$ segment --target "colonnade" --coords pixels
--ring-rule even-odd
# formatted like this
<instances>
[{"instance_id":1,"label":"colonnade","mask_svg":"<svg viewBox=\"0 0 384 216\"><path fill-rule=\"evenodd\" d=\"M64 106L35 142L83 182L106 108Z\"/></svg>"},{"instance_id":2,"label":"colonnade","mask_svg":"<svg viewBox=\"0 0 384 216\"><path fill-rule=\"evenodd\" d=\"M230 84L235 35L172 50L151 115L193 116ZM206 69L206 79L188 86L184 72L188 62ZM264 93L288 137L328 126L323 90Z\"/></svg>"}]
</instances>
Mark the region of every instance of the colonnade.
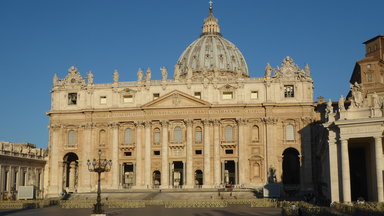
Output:
<instances>
[{"instance_id":1,"label":"colonnade","mask_svg":"<svg viewBox=\"0 0 384 216\"><path fill-rule=\"evenodd\" d=\"M349 157L349 141L353 138L347 138L343 137L339 138L339 142L337 141L335 132L329 130L329 153L330 175L330 181L331 197L332 201L338 202L342 201L347 203L352 201L351 191L350 160L354 159ZM383 157L382 136L376 136L371 138L372 142L367 144L373 144L374 153L370 155L374 157L372 166L374 166L374 174L373 178L375 183L372 196L374 196L375 201L382 202L384 201L383 192ZM366 196L365 199L369 199ZM371 158L366 158L367 160ZM340 161L337 160L340 158ZM366 176L362 177L365 178Z\"/></svg>"}]
</instances>

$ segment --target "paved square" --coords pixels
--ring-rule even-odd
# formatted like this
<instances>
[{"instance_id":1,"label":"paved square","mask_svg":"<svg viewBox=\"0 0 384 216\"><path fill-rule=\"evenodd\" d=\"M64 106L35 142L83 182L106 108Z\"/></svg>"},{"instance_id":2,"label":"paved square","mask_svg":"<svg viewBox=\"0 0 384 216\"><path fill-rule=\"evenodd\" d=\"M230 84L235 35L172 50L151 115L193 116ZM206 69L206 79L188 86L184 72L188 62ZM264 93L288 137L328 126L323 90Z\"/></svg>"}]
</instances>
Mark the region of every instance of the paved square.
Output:
<instances>
[{"instance_id":1,"label":"paved square","mask_svg":"<svg viewBox=\"0 0 384 216\"><path fill-rule=\"evenodd\" d=\"M233 206L226 208L179 208L181 209L175 208L171 209L157 206L152 206L144 208L134 209L107 209L106 212L109 216L124 216L128 215L137 216L135 215L142 216L152 215L161 216L281 216L281 208L251 208L247 206L238 206ZM56 206L47 208L39 209L15 210L0 210L0 215L4 216L8 215L17 216L81 216L91 215L91 209L62 209Z\"/></svg>"}]
</instances>

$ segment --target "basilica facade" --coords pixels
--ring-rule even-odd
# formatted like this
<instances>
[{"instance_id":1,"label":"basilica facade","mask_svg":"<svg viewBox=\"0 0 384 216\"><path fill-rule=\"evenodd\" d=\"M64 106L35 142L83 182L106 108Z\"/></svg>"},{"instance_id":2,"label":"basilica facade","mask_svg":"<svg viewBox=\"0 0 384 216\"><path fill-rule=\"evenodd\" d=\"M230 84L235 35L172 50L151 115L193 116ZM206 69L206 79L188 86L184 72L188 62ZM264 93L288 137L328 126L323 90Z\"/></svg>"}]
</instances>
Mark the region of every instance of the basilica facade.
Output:
<instances>
[{"instance_id":1,"label":"basilica facade","mask_svg":"<svg viewBox=\"0 0 384 216\"><path fill-rule=\"evenodd\" d=\"M268 63L262 77L250 77L246 61L239 49L221 35L220 26L210 6L209 16L205 19L200 37L185 49L177 61L171 79L166 68L161 68L162 80L151 80L152 70L138 70L136 81L120 82L118 70L113 73L113 83L93 83L94 75L90 73L83 77L76 67L69 68L67 76L61 79L55 75L53 81L51 108L47 114L50 118L49 133L49 153L47 181L47 195L52 197L57 196L63 191L74 192L86 192L95 191L98 177L88 171L87 160L97 157L97 151L102 151L102 156L112 160L111 172L102 174L102 187L109 190L194 188L247 187L262 187L267 183L280 182L285 190L308 191L312 190L312 166L311 125L317 118L314 108L313 97L313 82L308 65L301 69L289 56L282 60L282 65L273 69Z\"/></svg>"}]
</instances>

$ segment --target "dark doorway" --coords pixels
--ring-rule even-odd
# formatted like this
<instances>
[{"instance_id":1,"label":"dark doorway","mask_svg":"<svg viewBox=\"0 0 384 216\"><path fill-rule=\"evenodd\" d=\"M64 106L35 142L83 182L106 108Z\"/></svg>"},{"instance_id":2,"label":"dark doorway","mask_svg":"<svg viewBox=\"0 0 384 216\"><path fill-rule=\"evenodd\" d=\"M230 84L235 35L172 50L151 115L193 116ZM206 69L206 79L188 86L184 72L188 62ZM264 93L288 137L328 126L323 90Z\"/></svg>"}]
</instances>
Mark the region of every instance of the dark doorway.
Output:
<instances>
[{"instance_id":1,"label":"dark doorway","mask_svg":"<svg viewBox=\"0 0 384 216\"><path fill-rule=\"evenodd\" d=\"M123 187L128 187L128 188L135 184L135 180L134 165L131 163L124 163L123 166L124 166L123 171Z\"/></svg>"},{"instance_id":2,"label":"dark doorway","mask_svg":"<svg viewBox=\"0 0 384 216\"><path fill-rule=\"evenodd\" d=\"M300 166L299 153L296 149L292 148L289 148L284 151L283 156L283 184L286 185L299 185L300 183Z\"/></svg>"},{"instance_id":3,"label":"dark doorway","mask_svg":"<svg viewBox=\"0 0 384 216\"><path fill-rule=\"evenodd\" d=\"M224 183L229 184L233 184L231 185L237 184L236 179L236 168L235 161L231 160L229 161L225 161L224 174Z\"/></svg>"},{"instance_id":4,"label":"dark doorway","mask_svg":"<svg viewBox=\"0 0 384 216\"><path fill-rule=\"evenodd\" d=\"M200 170L196 170L195 173L195 185L198 186L202 186L203 184L203 172Z\"/></svg>"},{"instance_id":5,"label":"dark doorway","mask_svg":"<svg viewBox=\"0 0 384 216\"><path fill-rule=\"evenodd\" d=\"M368 200L368 192L367 175L366 152L365 148L363 147L351 147L353 148L349 148L349 153L350 173L351 195L352 202L358 200L356 199L363 198L364 200Z\"/></svg>"},{"instance_id":6,"label":"dark doorway","mask_svg":"<svg viewBox=\"0 0 384 216\"><path fill-rule=\"evenodd\" d=\"M155 188L161 185L161 172L157 170L153 172L153 184Z\"/></svg>"},{"instance_id":7,"label":"dark doorway","mask_svg":"<svg viewBox=\"0 0 384 216\"><path fill-rule=\"evenodd\" d=\"M182 187L183 184L184 186L184 165L182 161L176 161L174 162L173 163L173 186L176 187Z\"/></svg>"}]
</instances>

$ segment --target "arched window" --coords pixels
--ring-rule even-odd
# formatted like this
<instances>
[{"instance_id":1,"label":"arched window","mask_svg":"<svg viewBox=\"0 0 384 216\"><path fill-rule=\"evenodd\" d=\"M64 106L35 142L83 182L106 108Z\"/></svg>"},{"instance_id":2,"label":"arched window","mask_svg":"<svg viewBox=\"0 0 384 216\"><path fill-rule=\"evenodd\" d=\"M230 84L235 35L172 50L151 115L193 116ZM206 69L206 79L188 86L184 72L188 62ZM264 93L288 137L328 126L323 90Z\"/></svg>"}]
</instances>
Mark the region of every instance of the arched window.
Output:
<instances>
[{"instance_id":1,"label":"arched window","mask_svg":"<svg viewBox=\"0 0 384 216\"><path fill-rule=\"evenodd\" d=\"M132 142L132 130L131 128L127 128L125 131L125 135L124 138L125 144L131 144Z\"/></svg>"},{"instance_id":2,"label":"arched window","mask_svg":"<svg viewBox=\"0 0 384 216\"><path fill-rule=\"evenodd\" d=\"M68 133L68 144L69 146L73 146L76 145L77 140L76 137L76 132L74 130L70 130Z\"/></svg>"},{"instance_id":3,"label":"arched window","mask_svg":"<svg viewBox=\"0 0 384 216\"><path fill-rule=\"evenodd\" d=\"M174 142L182 142L182 128L180 126L176 126L174 129L174 135L173 133Z\"/></svg>"},{"instance_id":4,"label":"arched window","mask_svg":"<svg viewBox=\"0 0 384 216\"><path fill-rule=\"evenodd\" d=\"M291 141L293 141L295 139L294 134L294 126L290 124L286 126L286 140Z\"/></svg>"},{"instance_id":5,"label":"arched window","mask_svg":"<svg viewBox=\"0 0 384 216\"><path fill-rule=\"evenodd\" d=\"M225 128L225 141L233 141L233 127L231 125L227 125Z\"/></svg>"},{"instance_id":6,"label":"arched window","mask_svg":"<svg viewBox=\"0 0 384 216\"><path fill-rule=\"evenodd\" d=\"M259 141L259 127L255 125L252 127L252 141Z\"/></svg>"},{"instance_id":7,"label":"arched window","mask_svg":"<svg viewBox=\"0 0 384 216\"><path fill-rule=\"evenodd\" d=\"M155 128L154 131L153 138L154 136L154 142L155 144L159 144L160 142L160 129L159 128Z\"/></svg>"},{"instance_id":8,"label":"arched window","mask_svg":"<svg viewBox=\"0 0 384 216\"><path fill-rule=\"evenodd\" d=\"M200 127L196 127L195 130L195 143L201 143L202 141L202 128Z\"/></svg>"},{"instance_id":9,"label":"arched window","mask_svg":"<svg viewBox=\"0 0 384 216\"><path fill-rule=\"evenodd\" d=\"M106 143L106 131L104 130L100 130L99 135L99 144L100 146L104 146Z\"/></svg>"}]
</instances>

